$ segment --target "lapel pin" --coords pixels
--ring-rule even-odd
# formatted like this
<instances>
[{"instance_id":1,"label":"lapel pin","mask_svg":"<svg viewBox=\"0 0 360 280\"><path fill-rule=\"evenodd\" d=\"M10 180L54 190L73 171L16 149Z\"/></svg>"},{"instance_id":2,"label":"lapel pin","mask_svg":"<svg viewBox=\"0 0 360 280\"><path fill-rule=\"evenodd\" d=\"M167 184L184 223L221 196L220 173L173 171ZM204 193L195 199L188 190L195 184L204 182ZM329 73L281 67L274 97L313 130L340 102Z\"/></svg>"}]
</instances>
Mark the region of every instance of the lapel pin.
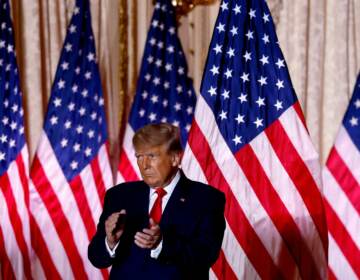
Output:
<instances>
[{"instance_id":1,"label":"lapel pin","mask_svg":"<svg viewBox=\"0 0 360 280\"><path fill-rule=\"evenodd\" d=\"M181 203L182 202L185 202L185 198L180 198Z\"/></svg>"}]
</instances>

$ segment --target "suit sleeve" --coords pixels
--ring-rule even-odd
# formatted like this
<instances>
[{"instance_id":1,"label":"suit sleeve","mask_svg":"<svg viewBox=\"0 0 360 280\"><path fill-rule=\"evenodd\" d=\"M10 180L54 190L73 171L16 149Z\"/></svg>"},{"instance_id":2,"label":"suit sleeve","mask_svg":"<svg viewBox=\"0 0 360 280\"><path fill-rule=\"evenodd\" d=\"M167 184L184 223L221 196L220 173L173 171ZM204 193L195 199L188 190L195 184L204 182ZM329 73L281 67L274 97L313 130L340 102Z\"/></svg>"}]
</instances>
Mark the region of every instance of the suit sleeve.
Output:
<instances>
[{"instance_id":1,"label":"suit sleeve","mask_svg":"<svg viewBox=\"0 0 360 280\"><path fill-rule=\"evenodd\" d=\"M110 257L109 253L106 248L105 241L106 236L105 227L105 221L111 213L110 202L111 204L109 190L105 195L103 212L100 217L99 222L97 226L97 230L95 235L92 239L88 247L88 257L90 261L95 267L100 268L105 268L111 266L114 259Z\"/></svg>"},{"instance_id":2,"label":"suit sleeve","mask_svg":"<svg viewBox=\"0 0 360 280\"><path fill-rule=\"evenodd\" d=\"M158 260L167 263L175 263L181 266L190 267L198 266L209 268L213 264L214 264L219 255L225 228L224 210L225 204L225 195L222 193L217 193L207 202L207 209L201 216L197 225L193 236L189 237L185 237L178 232L170 229L162 233L163 235L163 246L160 254Z\"/></svg>"}]
</instances>

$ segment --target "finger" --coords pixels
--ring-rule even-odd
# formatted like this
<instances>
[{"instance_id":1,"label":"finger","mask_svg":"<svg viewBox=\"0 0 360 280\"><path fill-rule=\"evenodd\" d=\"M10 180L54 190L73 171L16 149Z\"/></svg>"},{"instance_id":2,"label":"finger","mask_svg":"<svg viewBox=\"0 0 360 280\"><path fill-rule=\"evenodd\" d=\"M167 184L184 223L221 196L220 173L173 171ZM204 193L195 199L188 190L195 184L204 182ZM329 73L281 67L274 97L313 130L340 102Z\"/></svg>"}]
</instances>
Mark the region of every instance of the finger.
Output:
<instances>
[{"instance_id":1,"label":"finger","mask_svg":"<svg viewBox=\"0 0 360 280\"><path fill-rule=\"evenodd\" d=\"M150 243L152 249L156 244L158 244L159 243L161 239L161 235L159 231L158 233L150 234L147 235L151 237L151 238L145 240L148 240L148 243Z\"/></svg>"},{"instance_id":2,"label":"finger","mask_svg":"<svg viewBox=\"0 0 360 280\"><path fill-rule=\"evenodd\" d=\"M149 220L150 227L156 226L157 224L151 217Z\"/></svg>"},{"instance_id":3,"label":"finger","mask_svg":"<svg viewBox=\"0 0 360 280\"><path fill-rule=\"evenodd\" d=\"M151 217L149 220L149 227L150 229L155 228L160 228L159 224L157 224Z\"/></svg>"},{"instance_id":4,"label":"finger","mask_svg":"<svg viewBox=\"0 0 360 280\"><path fill-rule=\"evenodd\" d=\"M149 246L144 244L135 239L134 243L139 247L145 249L147 249L151 247Z\"/></svg>"},{"instance_id":5,"label":"finger","mask_svg":"<svg viewBox=\"0 0 360 280\"><path fill-rule=\"evenodd\" d=\"M117 214L113 214L110 218L109 220L112 221L112 222L117 220L120 215L119 213L115 213Z\"/></svg>"},{"instance_id":6,"label":"finger","mask_svg":"<svg viewBox=\"0 0 360 280\"><path fill-rule=\"evenodd\" d=\"M111 216L113 219L117 219L122 213L121 211L117 212L116 212L111 215Z\"/></svg>"},{"instance_id":7,"label":"finger","mask_svg":"<svg viewBox=\"0 0 360 280\"><path fill-rule=\"evenodd\" d=\"M144 239L144 235L140 234L136 234L134 239L134 243L141 248L152 249L159 243L160 237L160 236L153 237L153 239L152 240Z\"/></svg>"},{"instance_id":8,"label":"finger","mask_svg":"<svg viewBox=\"0 0 360 280\"><path fill-rule=\"evenodd\" d=\"M126 214L126 210L124 209L121 210L113 213L108 217L117 218L118 218L118 216L122 214Z\"/></svg>"},{"instance_id":9,"label":"finger","mask_svg":"<svg viewBox=\"0 0 360 280\"><path fill-rule=\"evenodd\" d=\"M119 218L119 216L125 214L126 216L126 211L127 210L123 209L120 211L112 213L108 218L107 217L106 223L111 223L109 224L116 223Z\"/></svg>"},{"instance_id":10,"label":"finger","mask_svg":"<svg viewBox=\"0 0 360 280\"><path fill-rule=\"evenodd\" d=\"M142 232L137 232L135 235L135 237L139 237L138 238L143 240L146 241L151 241L155 238L152 235L146 234Z\"/></svg>"},{"instance_id":11,"label":"finger","mask_svg":"<svg viewBox=\"0 0 360 280\"><path fill-rule=\"evenodd\" d=\"M105 227L108 228L112 228L113 227L115 223L112 219L108 219L105 223Z\"/></svg>"},{"instance_id":12,"label":"finger","mask_svg":"<svg viewBox=\"0 0 360 280\"><path fill-rule=\"evenodd\" d=\"M120 214L120 212L117 212L112 214L107 218L106 222L111 223L112 223L117 220Z\"/></svg>"},{"instance_id":13,"label":"finger","mask_svg":"<svg viewBox=\"0 0 360 280\"><path fill-rule=\"evenodd\" d=\"M135 234L134 239L143 244L146 245L150 244L150 240L148 239L143 238L142 236L136 235Z\"/></svg>"},{"instance_id":14,"label":"finger","mask_svg":"<svg viewBox=\"0 0 360 280\"><path fill-rule=\"evenodd\" d=\"M105 225L106 231L111 232L115 229L116 225L120 215L123 214L127 213L126 212L123 208L121 211L112 213L105 222Z\"/></svg>"},{"instance_id":15,"label":"finger","mask_svg":"<svg viewBox=\"0 0 360 280\"><path fill-rule=\"evenodd\" d=\"M150 240L143 237L143 236L136 234L135 237L135 242L136 244L140 244L141 246L139 247L144 248L148 248L152 247L153 243L154 242Z\"/></svg>"},{"instance_id":16,"label":"finger","mask_svg":"<svg viewBox=\"0 0 360 280\"><path fill-rule=\"evenodd\" d=\"M113 230L113 232L118 232L124 229L126 220L126 212L127 211L124 210L120 211L118 216L115 222L115 226Z\"/></svg>"},{"instance_id":17,"label":"finger","mask_svg":"<svg viewBox=\"0 0 360 280\"><path fill-rule=\"evenodd\" d=\"M116 218L115 220L109 219L111 220L107 220L105 224L106 228L110 228L108 229L115 227L116 223Z\"/></svg>"},{"instance_id":18,"label":"finger","mask_svg":"<svg viewBox=\"0 0 360 280\"><path fill-rule=\"evenodd\" d=\"M115 224L114 220L107 220L105 224L107 225L105 226L113 226L111 225Z\"/></svg>"},{"instance_id":19,"label":"finger","mask_svg":"<svg viewBox=\"0 0 360 280\"><path fill-rule=\"evenodd\" d=\"M111 225L107 225L106 228L106 234L109 235L113 235L113 231L115 227L115 224L109 224Z\"/></svg>"},{"instance_id":20,"label":"finger","mask_svg":"<svg viewBox=\"0 0 360 280\"><path fill-rule=\"evenodd\" d=\"M144 233L148 235L155 236L159 236L160 234L160 228L158 227L154 229L152 229L144 228L143 230L143 234Z\"/></svg>"}]
</instances>

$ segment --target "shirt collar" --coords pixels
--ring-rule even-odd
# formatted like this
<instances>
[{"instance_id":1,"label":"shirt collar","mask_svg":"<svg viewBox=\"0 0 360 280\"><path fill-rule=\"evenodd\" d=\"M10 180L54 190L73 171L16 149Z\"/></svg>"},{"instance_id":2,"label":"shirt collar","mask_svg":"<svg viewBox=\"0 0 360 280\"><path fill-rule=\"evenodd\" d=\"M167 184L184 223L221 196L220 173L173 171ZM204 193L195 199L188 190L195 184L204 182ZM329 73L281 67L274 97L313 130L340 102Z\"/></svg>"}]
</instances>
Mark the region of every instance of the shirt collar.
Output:
<instances>
[{"instance_id":1,"label":"shirt collar","mask_svg":"<svg viewBox=\"0 0 360 280\"><path fill-rule=\"evenodd\" d=\"M178 170L176 174L169 184L165 187L164 188L165 192L166 190L166 196L169 195L170 197L180 179L181 175L180 174L180 170ZM155 188L150 188L150 198L155 192Z\"/></svg>"}]
</instances>

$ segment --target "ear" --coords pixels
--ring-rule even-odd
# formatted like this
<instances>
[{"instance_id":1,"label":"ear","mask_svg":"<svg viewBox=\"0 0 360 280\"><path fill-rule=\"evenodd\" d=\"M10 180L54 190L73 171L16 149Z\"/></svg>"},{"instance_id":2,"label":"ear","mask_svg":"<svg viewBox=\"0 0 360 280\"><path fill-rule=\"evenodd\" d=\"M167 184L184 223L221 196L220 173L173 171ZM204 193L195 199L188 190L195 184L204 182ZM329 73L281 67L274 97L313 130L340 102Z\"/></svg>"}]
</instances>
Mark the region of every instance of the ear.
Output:
<instances>
[{"instance_id":1,"label":"ear","mask_svg":"<svg viewBox=\"0 0 360 280\"><path fill-rule=\"evenodd\" d=\"M182 153L178 152L174 152L172 155L172 166L174 167L178 167L180 164L182 156Z\"/></svg>"}]
</instances>

